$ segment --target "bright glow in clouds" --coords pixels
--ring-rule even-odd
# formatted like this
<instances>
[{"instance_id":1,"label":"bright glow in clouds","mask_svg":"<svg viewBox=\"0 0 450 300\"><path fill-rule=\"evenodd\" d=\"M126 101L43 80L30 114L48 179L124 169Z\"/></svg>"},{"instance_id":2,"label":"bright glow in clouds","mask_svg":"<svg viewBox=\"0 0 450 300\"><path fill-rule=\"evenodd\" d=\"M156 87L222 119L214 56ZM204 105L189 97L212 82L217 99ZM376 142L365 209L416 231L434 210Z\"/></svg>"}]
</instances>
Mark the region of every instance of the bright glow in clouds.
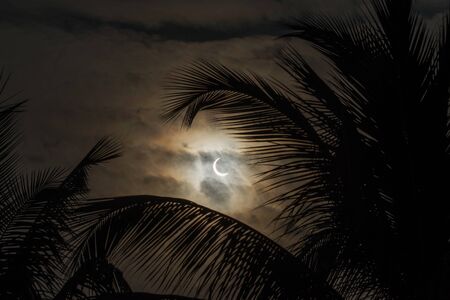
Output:
<instances>
[{"instance_id":1,"label":"bright glow in clouds","mask_svg":"<svg viewBox=\"0 0 450 300\"><path fill-rule=\"evenodd\" d=\"M191 194L182 196L198 203L226 213L243 213L249 211L258 206L256 193L251 174L244 156L240 153L238 143L224 132L210 127L203 126L199 128L192 128L187 131L179 130L165 136L163 141L158 141L175 150L178 156L190 157L180 162L176 158L164 168L164 173L180 182L185 182L192 186Z\"/></svg>"}]
</instances>

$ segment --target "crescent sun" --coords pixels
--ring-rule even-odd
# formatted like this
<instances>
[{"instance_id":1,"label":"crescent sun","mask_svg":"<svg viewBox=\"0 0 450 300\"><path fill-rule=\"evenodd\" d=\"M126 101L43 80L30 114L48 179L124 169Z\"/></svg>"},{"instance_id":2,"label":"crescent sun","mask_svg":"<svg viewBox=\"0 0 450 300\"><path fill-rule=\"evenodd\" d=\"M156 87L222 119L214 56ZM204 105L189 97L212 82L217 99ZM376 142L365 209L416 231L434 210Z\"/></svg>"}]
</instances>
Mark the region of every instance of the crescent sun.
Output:
<instances>
[{"instance_id":1,"label":"crescent sun","mask_svg":"<svg viewBox=\"0 0 450 300\"><path fill-rule=\"evenodd\" d=\"M222 158L218 158L214 161L213 165L213 169L216 175L223 177L224 177L228 175L228 173L223 173L219 171L218 170L216 164L217 166L217 162Z\"/></svg>"}]
</instances>

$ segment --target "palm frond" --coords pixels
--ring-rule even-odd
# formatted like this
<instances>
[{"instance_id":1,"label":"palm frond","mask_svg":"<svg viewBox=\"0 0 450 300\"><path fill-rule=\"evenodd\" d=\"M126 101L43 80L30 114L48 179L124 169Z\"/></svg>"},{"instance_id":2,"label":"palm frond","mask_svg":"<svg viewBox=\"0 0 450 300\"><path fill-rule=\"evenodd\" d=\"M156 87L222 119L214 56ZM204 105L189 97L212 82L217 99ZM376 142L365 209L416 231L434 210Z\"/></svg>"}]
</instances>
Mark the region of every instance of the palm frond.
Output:
<instances>
[{"instance_id":1,"label":"palm frond","mask_svg":"<svg viewBox=\"0 0 450 300\"><path fill-rule=\"evenodd\" d=\"M370 22L366 12L361 10L356 14L348 14L343 16L315 15L303 16L292 21L286 25L291 31L282 37L292 37L299 38L310 43L314 48L338 65L340 61L351 56L356 60L364 63L368 56L377 56L383 54L387 49L386 41L382 38L380 38L380 34L372 22Z\"/></svg>"},{"instance_id":2,"label":"palm frond","mask_svg":"<svg viewBox=\"0 0 450 300\"><path fill-rule=\"evenodd\" d=\"M1 295L20 293L28 288L37 295L48 287L50 289L55 287L57 277L55 271L63 261L56 250L60 250L60 245L54 244L55 241L45 238L56 233L54 227L35 227L36 223L46 206L47 202L42 196L55 187L61 178L62 172L56 169L35 172L28 176L21 176L17 178L8 180L8 190L2 196L3 206L1 212L0 259L1 263L0 270L1 281L6 283L0 292Z\"/></svg>"},{"instance_id":3,"label":"palm frond","mask_svg":"<svg viewBox=\"0 0 450 300\"><path fill-rule=\"evenodd\" d=\"M274 180L269 188L278 188L288 180L309 181L314 174L308 173L312 168L318 170L320 165L330 158L331 150L325 138L319 137L319 133L328 130L320 121L309 118L310 110L306 102L292 100L289 96L293 95L298 98L293 92L283 86L279 88L274 87L259 77L236 72L225 67L208 63L200 63L192 68L183 70L172 77L168 87L170 91L163 116L168 120L177 118L184 114L183 124L189 125L200 110L215 110L215 121L227 129L231 130L237 137L252 142L246 149L256 162L267 166L269 170L260 174L261 180Z\"/></svg>"},{"instance_id":4,"label":"palm frond","mask_svg":"<svg viewBox=\"0 0 450 300\"><path fill-rule=\"evenodd\" d=\"M443 67L448 66L450 61L449 53L450 51L450 12L448 12L445 17L441 35L442 36L441 41L441 47L440 54L442 57L440 60L440 65ZM450 112L448 112L447 115L447 154L450 150ZM450 92L449 89L447 94L448 102L448 111L450 111ZM441 76L449 78L450 76L447 72L447 76ZM450 86L450 83L447 84Z\"/></svg>"},{"instance_id":5,"label":"palm frond","mask_svg":"<svg viewBox=\"0 0 450 300\"><path fill-rule=\"evenodd\" d=\"M57 170L51 170L34 173L30 176L21 176L8 181L6 190L2 195L2 215L0 247L1 275L5 282L9 282L0 293L4 295L10 293L19 295L25 285L33 294L47 297L53 294L60 285L61 276L64 272L63 267L68 244L66 238L67 233L71 230L68 224L72 216L74 204L84 196L87 190L87 179L88 171L92 165L102 163L119 155L119 147L116 141L108 139L102 139L88 154L74 170L64 177L64 172Z\"/></svg>"},{"instance_id":6,"label":"palm frond","mask_svg":"<svg viewBox=\"0 0 450 300\"><path fill-rule=\"evenodd\" d=\"M25 101L12 101L15 95L4 97L4 95L10 76L6 76L3 68L0 72L0 194L5 187L5 183L9 181L15 175L19 159L19 155L14 150L18 144L20 135L16 127L17 117L18 113L22 112Z\"/></svg>"},{"instance_id":7,"label":"palm frond","mask_svg":"<svg viewBox=\"0 0 450 300\"><path fill-rule=\"evenodd\" d=\"M163 117L167 120L175 119L184 113L183 124L187 126L191 125L196 115L202 110L216 110L222 117L220 121L226 123L227 127L233 128L241 132L246 129L251 133L253 128L254 120L259 112L265 123L273 124L272 128L288 129L301 129L305 139L313 140L317 145L323 144L317 133L297 104L290 99L288 94L293 94L284 86L273 86L258 76L235 71L221 65L204 62L200 62L189 68L182 69L171 78L167 87L170 91L164 108ZM255 128L255 139L258 135L257 127Z\"/></svg>"},{"instance_id":8,"label":"palm frond","mask_svg":"<svg viewBox=\"0 0 450 300\"><path fill-rule=\"evenodd\" d=\"M97 259L95 260L85 262L70 278L64 285L53 299L56 300L65 300L104 299L113 299L114 294L123 295L131 295L131 289L123 276L122 272L104 259Z\"/></svg>"},{"instance_id":9,"label":"palm frond","mask_svg":"<svg viewBox=\"0 0 450 300\"><path fill-rule=\"evenodd\" d=\"M430 76L427 78L430 82L427 94L423 100L423 106L429 106L428 110L434 110L429 112L431 113L440 114L440 118L437 118L435 125L437 126L434 130L442 131L442 121L446 122L445 131L446 129L447 143L447 152L450 148L450 108L446 113L444 107L449 107L450 103L450 92L448 87L450 86L450 36L450 11L443 18L441 26L439 30L437 39L438 43L438 52L430 68Z\"/></svg>"},{"instance_id":10,"label":"palm frond","mask_svg":"<svg viewBox=\"0 0 450 300\"><path fill-rule=\"evenodd\" d=\"M85 196L88 191L88 182L87 182L89 170L94 166L98 165L121 156L121 143L112 138L105 137L100 139L75 168L71 172L61 184L60 189L64 191L66 197L70 196L71 197Z\"/></svg>"},{"instance_id":11,"label":"palm frond","mask_svg":"<svg viewBox=\"0 0 450 300\"><path fill-rule=\"evenodd\" d=\"M447 36L448 18L439 39L435 38L419 14L412 9L412 1L372 0L355 16L334 17L326 16L303 17L291 24L292 34L287 34L307 41L327 59L331 72L329 79L324 80L299 53L290 48L280 53L279 65L292 76L296 84L295 92L283 85L277 85L283 97L295 105L283 107L277 104L280 100L273 96L262 103L270 105L270 112L261 110L251 100L264 98L265 94L275 95L257 80L222 67L197 66L175 78L166 112L172 117L184 116L184 123L189 125L200 110L216 109L215 121L234 130L237 135L254 143L246 149L257 157L256 161L269 167L260 174L262 180L269 180L268 189L279 189L279 195L271 201L284 205L278 219L283 223L284 233L296 236L292 248L295 254L321 277L327 279L343 296L354 297L405 295L405 285L415 285L424 277L412 268L414 258L427 252L416 250L411 243L421 234L411 229L421 217L421 230L428 231L441 227L443 232L422 239L423 245L441 243L449 236L442 222L431 219L438 214L438 220L447 220L447 206L439 200L438 211L431 207L426 213L418 199L424 198L419 191L428 190L428 196L444 193L442 179L426 175L432 173L430 165L439 165L443 173L450 169L443 151L447 133L449 93ZM275 116L283 116L280 123L266 122L267 118L274 121ZM422 157L431 157L435 164L428 164ZM255 86L263 88L263 93L255 93ZM385 244L393 245L387 253ZM425 265L421 265L422 270L429 270ZM437 44L443 49L436 52ZM414 160L413 172L409 167Z\"/></svg>"},{"instance_id":12,"label":"palm frond","mask_svg":"<svg viewBox=\"0 0 450 300\"><path fill-rule=\"evenodd\" d=\"M392 219L387 215L392 214L389 197L377 197L381 193L379 181L371 179L375 171L373 165L367 165L369 156L375 152L370 148L375 142L365 144L361 141L369 135L361 133L358 127L358 115L352 112L348 104L327 85L298 54L290 50L281 54L281 58L286 69L302 84L300 92L314 94L318 101L311 102L289 92L289 96L296 100L284 99L279 102L288 101L292 106L278 106L276 96L264 101L252 102L248 96L263 98L264 94L254 92L255 84L249 85L249 80L224 70L215 68L203 70L194 68L193 73L182 73L181 77L175 77L174 90L166 111L170 117L178 117L184 112L185 124L189 125L200 109L218 109L215 119L226 128L235 129L237 135L250 141L254 144L247 147L248 152L256 157L255 162L269 167L259 175L261 180L269 181L266 188L281 191L270 203L279 203L284 208L276 220L281 222L284 233L294 237L292 248L297 255L310 266L318 259L301 250L303 244L316 240L316 235L333 230L337 238L327 245L334 244L334 260L342 257L361 256L363 252L372 249L373 243L363 236L368 232L388 238L392 236ZM340 278L335 280L334 284L353 282L350 290L346 286L339 289L350 295L358 293L357 289L368 285L356 270L360 268L368 270L359 260L346 270L342 268ZM304 135L292 134L293 130L300 131L305 122L299 122L294 113L301 115L318 138L305 140ZM378 283L370 287L370 293L384 293ZM271 104L268 111L258 109L262 102ZM367 242L363 248L357 247L354 252L349 251L355 246L363 241ZM324 279L329 278L331 267L320 275ZM281 116L283 123L273 123L275 116ZM208 91L215 94L209 98L199 99L199 96L208 95ZM239 91L237 95L230 93L221 94L223 89L227 91ZM374 232L376 224L380 224L378 231ZM279 131L286 136L276 135ZM374 267L373 261L368 267ZM262 143L258 145L258 137ZM359 230L355 230L355 226L359 226ZM370 189L377 192L369 193ZM230 110L228 105L233 105Z\"/></svg>"},{"instance_id":13,"label":"palm frond","mask_svg":"<svg viewBox=\"0 0 450 300\"><path fill-rule=\"evenodd\" d=\"M184 296L168 295L155 294L143 293L134 292L132 293L125 293L106 295L98 296L100 297L90 298L93 300L195 300L195 298L183 297Z\"/></svg>"},{"instance_id":14,"label":"palm frond","mask_svg":"<svg viewBox=\"0 0 450 300\"><path fill-rule=\"evenodd\" d=\"M295 298L326 299L339 297L325 282L318 279L300 262L288 252L263 235L243 224L226 216L186 200L146 196L137 196L111 199L89 200L84 208L80 208L79 213L84 216L79 228L81 233L79 246L76 252L77 260L75 267L96 257L104 257L118 265L129 265L131 276L142 274L149 287L158 292L225 299L245 299L259 297L266 299Z\"/></svg>"},{"instance_id":15,"label":"palm frond","mask_svg":"<svg viewBox=\"0 0 450 300\"><path fill-rule=\"evenodd\" d=\"M373 17L373 23L376 28L378 33L382 35L389 48L389 53L394 57L398 57L398 55L406 53L409 46L408 40L410 36L410 18L413 8L413 0L401 0L397 1L393 0L366 0L366 6L368 7L368 11Z\"/></svg>"},{"instance_id":16,"label":"palm frond","mask_svg":"<svg viewBox=\"0 0 450 300\"><path fill-rule=\"evenodd\" d=\"M321 113L321 107L300 98L289 90L288 95L294 97L295 101L276 89L272 88L260 78L253 79L247 75L234 72L224 67L203 63L189 71L183 71L172 78L168 103L165 112L166 119L177 118L184 113L184 124L189 125L200 109L219 111L215 115L215 120L227 129L232 129L237 136L252 143L245 148L257 164L263 165L266 169L259 174L260 180L267 182L267 190L285 190L269 202L280 203L286 207L278 219L287 224L286 231L296 230L299 240L306 233L322 230L326 222L321 222L317 216L328 218L333 208L328 187L334 189L325 183L324 177L331 178L331 159L336 147L332 117L323 117L328 120L312 119ZM305 126L310 129L304 131Z\"/></svg>"}]
</instances>

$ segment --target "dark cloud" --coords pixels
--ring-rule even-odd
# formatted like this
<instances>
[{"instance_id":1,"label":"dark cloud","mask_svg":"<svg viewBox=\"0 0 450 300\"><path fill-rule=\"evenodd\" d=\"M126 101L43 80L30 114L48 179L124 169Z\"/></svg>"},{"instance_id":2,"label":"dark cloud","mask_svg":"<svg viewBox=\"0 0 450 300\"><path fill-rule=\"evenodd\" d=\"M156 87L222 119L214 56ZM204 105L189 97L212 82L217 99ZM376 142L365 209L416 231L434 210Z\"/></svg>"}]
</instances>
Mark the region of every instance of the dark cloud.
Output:
<instances>
[{"instance_id":1,"label":"dark cloud","mask_svg":"<svg viewBox=\"0 0 450 300\"><path fill-rule=\"evenodd\" d=\"M254 22L242 22L231 24L227 23L205 24L178 23L174 21L166 21L151 25L140 22L115 19L107 19L97 16L71 11L66 11L51 9L43 10L32 12L23 11L10 7L4 7L0 9L0 23L7 23L18 26L37 26L42 25L59 29L65 32L73 34L79 34L96 32L103 33L104 30L116 30L134 39L144 42L173 40L187 42L199 42L223 40L259 35L278 35L282 32L280 24L265 19Z\"/></svg>"},{"instance_id":2,"label":"dark cloud","mask_svg":"<svg viewBox=\"0 0 450 300\"><path fill-rule=\"evenodd\" d=\"M212 206L219 206L226 207L231 196L231 192L229 188L223 183L214 178L208 177L201 182L200 186L200 190L211 202Z\"/></svg>"},{"instance_id":3,"label":"dark cloud","mask_svg":"<svg viewBox=\"0 0 450 300\"><path fill-rule=\"evenodd\" d=\"M205 1L201 0L183 1L134 1L130 6L129 1L107 0L99 0L94 3L90 2L62 0L58 1L44 0L37 3L28 1L18 0L4 3L0 7L0 22L13 24L19 26L36 26L43 25L59 29L74 34L96 32L113 29L143 42L172 40L190 42L199 42L223 40L253 36L269 35L276 36L286 32L280 22L306 14L310 14L317 10L338 14L351 11L360 3L355 0L336 0L331 2L324 0L308 0L298 1L290 0L278 1L274 0L222 1ZM433 0L434 7L441 7L444 0Z\"/></svg>"}]
</instances>

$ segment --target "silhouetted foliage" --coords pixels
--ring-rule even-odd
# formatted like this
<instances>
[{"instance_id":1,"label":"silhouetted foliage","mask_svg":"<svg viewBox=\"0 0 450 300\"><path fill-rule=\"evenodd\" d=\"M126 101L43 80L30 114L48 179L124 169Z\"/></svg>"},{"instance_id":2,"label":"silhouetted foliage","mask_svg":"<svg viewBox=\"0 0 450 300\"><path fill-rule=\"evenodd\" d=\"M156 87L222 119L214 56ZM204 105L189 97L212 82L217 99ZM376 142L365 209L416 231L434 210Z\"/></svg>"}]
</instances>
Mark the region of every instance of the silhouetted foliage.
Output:
<instances>
[{"instance_id":1,"label":"silhouetted foliage","mask_svg":"<svg viewBox=\"0 0 450 300\"><path fill-rule=\"evenodd\" d=\"M181 297L183 296L164 295L152 294L144 293L121 293L123 294L119 294L103 295L92 299L99 300L192 300L195 298Z\"/></svg>"},{"instance_id":2,"label":"silhouetted foliage","mask_svg":"<svg viewBox=\"0 0 450 300\"><path fill-rule=\"evenodd\" d=\"M319 277L326 281L344 298L448 299L450 278L449 251L450 225L449 190L450 169L449 150L450 20L448 12L444 17L437 31L429 29L420 15L414 11L412 0L366 0L358 14L346 16L311 16L299 18L290 24L291 32L287 36L306 41L328 65L327 75L317 71L295 47L289 46L278 55L278 64L292 77L293 85L230 69L220 64L200 62L181 70L170 78L169 96L163 117L170 120L182 117L183 125L190 126L198 113L204 110L214 111L214 120L241 138L252 143L247 149L256 162L268 168L260 176L280 194L269 202L282 204L283 210L277 219L282 229L294 239L289 250Z\"/></svg>"},{"instance_id":3,"label":"silhouetted foliage","mask_svg":"<svg viewBox=\"0 0 450 300\"><path fill-rule=\"evenodd\" d=\"M19 136L15 127L16 116L24 105L7 99L0 102L0 298L8 299L187 299L179 296L161 295L167 293L215 299L449 299L450 266L449 261L450 216L449 161L450 16L446 14L437 32L429 29L418 13L413 10L411 0L367 0L357 16L305 16L292 22L289 36L308 42L329 66L328 72L318 72L295 46L289 46L278 54L278 63L292 78L292 85L233 70L219 64L201 62L181 70L171 78L164 117L169 120L182 118L184 125L190 126L200 110L214 111L214 120L248 143L247 150L255 162L266 167L260 176L278 195L268 202L281 205L283 209L277 219L282 235L289 235L292 243L288 250L241 222L187 200L145 196L87 199L87 177L91 167L119 156L121 147L114 140L103 138L71 172L52 168L23 176L15 149ZM133 293L121 270L146 284L148 289L160 294ZM0 96L4 91L7 80L0 80Z\"/></svg>"},{"instance_id":4,"label":"silhouetted foliage","mask_svg":"<svg viewBox=\"0 0 450 300\"><path fill-rule=\"evenodd\" d=\"M215 299L292 299L296 298L335 299L340 297L324 281L319 279L302 264L296 257L280 246L248 226L227 216L186 200L152 196L131 196L108 199L91 199L79 208L76 213L80 218L78 226L74 224L75 230L82 233L78 236L82 241L76 250L73 268L75 270L93 258L104 257L116 265L125 266L137 277L147 284L146 288L154 291Z\"/></svg>"},{"instance_id":5,"label":"silhouetted foliage","mask_svg":"<svg viewBox=\"0 0 450 300\"><path fill-rule=\"evenodd\" d=\"M57 299L67 299L60 296L67 291L72 292L70 299L87 299L86 291L90 289L91 295L116 292L131 292L119 271L105 261L98 260L84 264L78 268L67 282L64 281L67 270L67 256L71 251L71 237L76 235L69 224L75 219L74 210L85 197L88 191L87 177L91 167L120 156L120 145L116 141L106 138L100 140L71 172L60 169L50 169L23 174L16 148L20 138L16 126L17 114L22 111L25 101L18 101L13 96L1 98L0 103L0 299L48 299L54 296L65 283L65 285ZM2 72L0 76L0 96L4 95L9 78ZM120 286L113 286L118 282Z\"/></svg>"},{"instance_id":6,"label":"silhouetted foliage","mask_svg":"<svg viewBox=\"0 0 450 300\"><path fill-rule=\"evenodd\" d=\"M51 169L23 174L15 151L19 136L16 132L15 121L25 102L8 104L2 101L0 111L0 122L3 126L0 134L2 174L0 196L0 299L56 299L60 300L113 299L192 299L166 293L176 293L213 298L253 298L258 295L263 298L291 298L300 295L318 295L322 298L335 298L334 292L324 281L318 280L290 253L269 239L242 223L189 201L151 196L138 196L107 199L88 199L88 174L91 168L120 156L121 152L120 144L113 139L103 138L86 155L73 170ZM119 266L132 266L131 276L147 282L147 286L164 294L133 293Z\"/></svg>"}]
</instances>

